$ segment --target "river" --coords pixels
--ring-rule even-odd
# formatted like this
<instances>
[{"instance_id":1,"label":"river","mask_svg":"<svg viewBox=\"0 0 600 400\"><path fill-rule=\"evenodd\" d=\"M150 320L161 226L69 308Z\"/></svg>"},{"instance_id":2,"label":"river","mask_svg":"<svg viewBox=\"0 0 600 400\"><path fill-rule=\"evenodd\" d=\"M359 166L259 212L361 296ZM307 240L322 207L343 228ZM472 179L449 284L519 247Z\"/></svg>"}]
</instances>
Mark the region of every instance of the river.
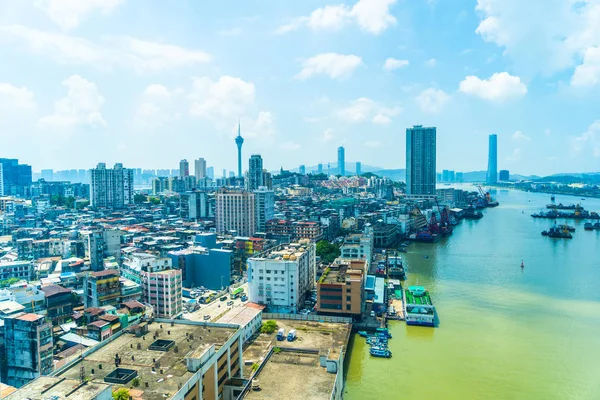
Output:
<instances>
[{"instance_id":1,"label":"river","mask_svg":"<svg viewBox=\"0 0 600 400\"><path fill-rule=\"evenodd\" d=\"M423 399L446 400L484 399L489 400L521 399L534 400L600 399L600 231L584 231L582 221L567 221L577 228L572 240L554 239L541 236L540 232L552 226L552 220L532 219L529 214L543 209L550 200L550 195L499 189L494 195L500 203L500 207L484 210L485 217L477 221L462 221L452 236L435 244L411 244L404 258L408 268L408 284L420 284L430 290L440 321L438 328L408 327L402 322L390 322L393 338L389 343L393 359L370 358L365 340L355 335L349 346L344 399ZM591 211L600 211L600 199L581 199L567 196L557 196L556 201L565 204L578 202ZM521 259L526 265L521 271Z\"/></svg>"}]
</instances>

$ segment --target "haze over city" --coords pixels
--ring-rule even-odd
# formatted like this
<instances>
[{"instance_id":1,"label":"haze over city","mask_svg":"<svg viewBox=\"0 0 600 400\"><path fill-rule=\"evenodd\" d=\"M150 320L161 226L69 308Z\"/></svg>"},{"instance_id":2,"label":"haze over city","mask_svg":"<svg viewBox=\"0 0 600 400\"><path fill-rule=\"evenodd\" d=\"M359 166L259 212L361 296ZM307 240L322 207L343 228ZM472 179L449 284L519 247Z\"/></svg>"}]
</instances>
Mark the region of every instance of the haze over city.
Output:
<instances>
[{"instance_id":1,"label":"haze over city","mask_svg":"<svg viewBox=\"0 0 600 400\"><path fill-rule=\"evenodd\" d=\"M438 127L437 167L465 171L486 170L488 134L498 134L498 165L515 173L546 175L559 172L597 171L600 147L598 46L600 42L593 16L600 6L594 1L571 6L569 2L484 0L474 1L431 1L360 0L326 4L317 1L285 2L244 1L196 2L143 2L119 0L79 2L0 0L0 126L3 152L33 166L34 172L43 169L93 168L97 162L118 163L137 168L176 168L180 159L203 157L218 171L236 169L235 137L238 119L245 139L244 154L260 153L268 170L334 162L338 145L346 147L346 160L389 169L405 167L405 129L415 124Z\"/></svg>"}]
</instances>

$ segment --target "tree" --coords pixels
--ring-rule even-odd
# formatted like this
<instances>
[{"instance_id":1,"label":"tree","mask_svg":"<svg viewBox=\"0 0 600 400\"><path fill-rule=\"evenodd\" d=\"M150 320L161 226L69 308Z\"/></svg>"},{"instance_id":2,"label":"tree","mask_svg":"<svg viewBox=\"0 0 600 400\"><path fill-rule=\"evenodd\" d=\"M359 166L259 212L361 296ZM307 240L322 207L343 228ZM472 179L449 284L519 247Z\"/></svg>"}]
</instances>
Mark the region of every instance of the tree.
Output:
<instances>
[{"instance_id":1,"label":"tree","mask_svg":"<svg viewBox=\"0 0 600 400\"><path fill-rule=\"evenodd\" d=\"M320 257L323 262L328 264L334 261L341 254L340 250L338 246L325 240L322 240L317 243L316 250L316 255Z\"/></svg>"},{"instance_id":2,"label":"tree","mask_svg":"<svg viewBox=\"0 0 600 400\"><path fill-rule=\"evenodd\" d=\"M138 193L134 195L134 203L137 204L141 204L147 201L147 196Z\"/></svg>"},{"instance_id":3,"label":"tree","mask_svg":"<svg viewBox=\"0 0 600 400\"><path fill-rule=\"evenodd\" d=\"M277 325L276 321L272 320L268 320L262 324L260 332L263 333L270 334L274 333L277 329Z\"/></svg>"},{"instance_id":4,"label":"tree","mask_svg":"<svg viewBox=\"0 0 600 400\"><path fill-rule=\"evenodd\" d=\"M130 397L129 390L125 388L122 388L112 393L113 400L129 400Z\"/></svg>"},{"instance_id":5,"label":"tree","mask_svg":"<svg viewBox=\"0 0 600 400\"><path fill-rule=\"evenodd\" d=\"M160 198L156 197L149 197L149 202L153 205L157 205L161 203L161 202Z\"/></svg>"},{"instance_id":6,"label":"tree","mask_svg":"<svg viewBox=\"0 0 600 400\"><path fill-rule=\"evenodd\" d=\"M138 387L140 384L140 379L137 377L133 379L132 382L133 387Z\"/></svg>"}]
</instances>

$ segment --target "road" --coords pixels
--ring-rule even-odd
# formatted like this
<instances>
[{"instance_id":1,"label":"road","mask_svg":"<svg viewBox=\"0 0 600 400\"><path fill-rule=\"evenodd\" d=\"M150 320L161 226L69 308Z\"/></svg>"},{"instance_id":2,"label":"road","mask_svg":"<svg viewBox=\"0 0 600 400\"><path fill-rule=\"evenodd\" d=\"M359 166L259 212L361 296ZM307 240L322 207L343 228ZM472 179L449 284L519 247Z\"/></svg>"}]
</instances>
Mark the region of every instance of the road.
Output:
<instances>
[{"instance_id":1,"label":"road","mask_svg":"<svg viewBox=\"0 0 600 400\"><path fill-rule=\"evenodd\" d=\"M194 312L190 313L183 313L183 319L194 321L204 321L204 317L207 315L210 316L212 322L214 322L219 318L227 311L234 307L241 306L245 303L238 298L234 300L230 300L228 295L226 301L220 301L219 298L208 304L201 304L200 309ZM241 286L246 294L248 293L248 283L241 285ZM233 306L227 306L228 301L233 301Z\"/></svg>"}]
</instances>

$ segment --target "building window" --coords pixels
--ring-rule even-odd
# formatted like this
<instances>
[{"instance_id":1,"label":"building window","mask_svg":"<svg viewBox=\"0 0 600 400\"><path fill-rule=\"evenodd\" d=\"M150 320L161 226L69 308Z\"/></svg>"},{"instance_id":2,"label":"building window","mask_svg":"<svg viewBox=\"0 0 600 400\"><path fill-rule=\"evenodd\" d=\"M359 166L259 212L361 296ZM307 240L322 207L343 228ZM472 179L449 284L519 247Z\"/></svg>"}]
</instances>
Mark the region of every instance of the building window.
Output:
<instances>
[{"instance_id":1,"label":"building window","mask_svg":"<svg viewBox=\"0 0 600 400\"><path fill-rule=\"evenodd\" d=\"M351 310L351 304L347 304L346 306L346 310Z\"/></svg>"},{"instance_id":2,"label":"building window","mask_svg":"<svg viewBox=\"0 0 600 400\"><path fill-rule=\"evenodd\" d=\"M346 301L351 301L351 296L346 296Z\"/></svg>"}]
</instances>

